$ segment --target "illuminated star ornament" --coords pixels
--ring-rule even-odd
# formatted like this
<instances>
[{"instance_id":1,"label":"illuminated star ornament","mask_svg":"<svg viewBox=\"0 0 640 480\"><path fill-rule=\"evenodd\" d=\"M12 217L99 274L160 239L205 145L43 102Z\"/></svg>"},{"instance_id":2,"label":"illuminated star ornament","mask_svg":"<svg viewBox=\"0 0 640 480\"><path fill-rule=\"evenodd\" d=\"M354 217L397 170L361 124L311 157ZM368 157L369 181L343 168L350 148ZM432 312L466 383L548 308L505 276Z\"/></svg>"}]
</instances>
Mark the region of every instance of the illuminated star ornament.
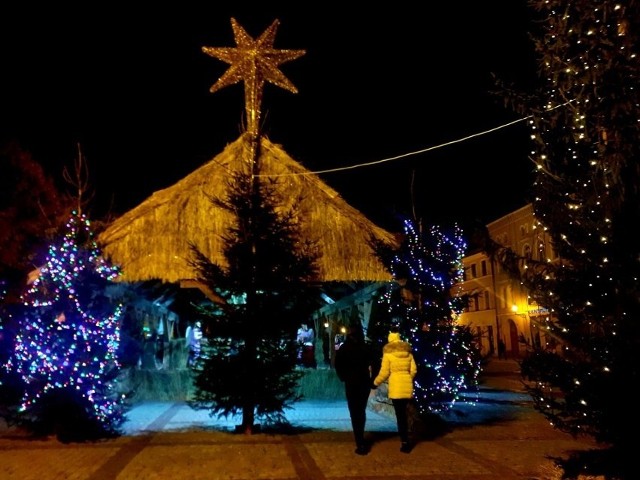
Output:
<instances>
[{"instance_id":1,"label":"illuminated star ornament","mask_svg":"<svg viewBox=\"0 0 640 480\"><path fill-rule=\"evenodd\" d=\"M253 39L232 17L231 22L236 44L236 48L228 48L202 47L203 52L231 65L227 70L209 90L213 93L224 87L243 81L245 85L245 107L247 118L247 132L256 139L258 133L262 95L265 81L269 82L293 93L297 93L297 89L279 69L279 65L298 58L305 54L305 50L296 50L274 49L273 45L279 21L275 20L257 39Z\"/></svg>"}]
</instances>

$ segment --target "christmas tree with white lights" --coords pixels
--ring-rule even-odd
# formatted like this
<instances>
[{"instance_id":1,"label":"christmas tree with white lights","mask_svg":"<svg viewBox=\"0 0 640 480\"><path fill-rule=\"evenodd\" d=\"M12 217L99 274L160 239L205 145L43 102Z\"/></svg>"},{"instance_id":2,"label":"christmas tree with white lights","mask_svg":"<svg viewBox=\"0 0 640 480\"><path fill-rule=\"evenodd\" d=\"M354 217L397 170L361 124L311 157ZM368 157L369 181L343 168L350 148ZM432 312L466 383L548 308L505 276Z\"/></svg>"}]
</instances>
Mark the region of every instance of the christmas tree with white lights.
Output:
<instances>
[{"instance_id":1,"label":"christmas tree with white lights","mask_svg":"<svg viewBox=\"0 0 640 480\"><path fill-rule=\"evenodd\" d=\"M406 220L404 224L404 239L397 249L378 243L375 248L380 258L393 276L394 281L380 299L384 313L371 322L368 334L381 348L391 328L397 328L404 340L410 342L418 370L414 383L414 398L420 414L443 413L451 409L463 391L476 393L478 386L477 378L480 370L480 353L475 345L473 335L469 328L456 323L456 318L464 309L466 297L455 294L455 286L463 281L463 268L462 259L466 251L466 243L459 228L454 226L452 234L446 234L438 226L432 226L427 234L418 231L412 221Z\"/></svg>"},{"instance_id":2,"label":"christmas tree with white lights","mask_svg":"<svg viewBox=\"0 0 640 480\"><path fill-rule=\"evenodd\" d=\"M595 464L613 478L638 478L633 439L640 421L637 409L622 402L639 382L640 310L640 243L633 230L640 222L640 92L638 87L640 79L640 3L632 2L579 0L571 2L549 0L530 2L539 21L533 36L541 73L539 94L523 102L531 113L532 159L537 163L533 206L539 229L546 229L552 240L552 249L541 241L530 257L523 258L505 248L494 248L492 254L527 287L533 300L550 313L538 326L559 341L559 345L532 345L521 366L535 406L556 428L573 435L588 435L610 449L574 456L563 465L568 479L582 473Z\"/></svg>"},{"instance_id":3,"label":"christmas tree with white lights","mask_svg":"<svg viewBox=\"0 0 640 480\"><path fill-rule=\"evenodd\" d=\"M16 317L18 328L13 351L4 367L22 377L23 392L16 420L38 435L56 434L62 440L83 440L114 435L123 421L123 397L118 393L117 380L120 370L117 351L119 347L121 306L113 302L108 296L108 288L119 274L118 269L112 266L101 256L86 216L73 213L67 224L67 232L62 240L50 245L45 263L30 276L30 285L22 297L23 307Z\"/></svg>"}]
</instances>

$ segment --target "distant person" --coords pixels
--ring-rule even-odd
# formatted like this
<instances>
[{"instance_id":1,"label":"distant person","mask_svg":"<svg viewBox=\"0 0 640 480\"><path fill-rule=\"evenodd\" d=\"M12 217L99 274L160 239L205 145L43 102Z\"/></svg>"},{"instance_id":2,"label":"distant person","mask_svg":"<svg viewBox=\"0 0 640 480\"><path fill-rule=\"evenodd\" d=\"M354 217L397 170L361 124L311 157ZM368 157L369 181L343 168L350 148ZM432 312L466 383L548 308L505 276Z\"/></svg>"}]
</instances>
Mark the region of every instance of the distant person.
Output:
<instances>
[{"instance_id":1,"label":"distant person","mask_svg":"<svg viewBox=\"0 0 640 480\"><path fill-rule=\"evenodd\" d=\"M355 453L359 455L366 455L369 450L364 438L366 418L366 410L372 382L373 352L366 343L361 326L353 326L349 330L345 341L335 355L335 369L338 377L344 383L346 399L351 421L356 447Z\"/></svg>"},{"instance_id":2,"label":"distant person","mask_svg":"<svg viewBox=\"0 0 640 480\"><path fill-rule=\"evenodd\" d=\"M187 327L185 335L187 349L188 353L187 362L187 367L193 367L200 356L201 352L201 343L203 335L200 321L196 321L194 325Z\"/></svg>"},{"instance_id":3,"label":"distant person","mask_svg":"<svg viewBox=\"0 0 640 480\"><path fill-rule=\"evenodd\" d=\"M409 403L413 396L413 380L417 372L417 367L409 343L402 341L398 332L391 331L388 336L388 343L384 345L382 361L380 371L374 380L372 385L373 389L388 380L388 396L391 400L394 408L401 445L400 451L408 454L411 450L411 445L409 437L408 416L408 409Z\"/></svg>"},{"instance_id":4,"label":"distant person","mask_svg":"<svg viewBox=\"0 0 640 480\"><path fill-rule=\"evenodd\" d=\"M314 333L313 329L311 329L307 323L302 323L300 327L297 332L297 340L299 344L306 345L313 345Z\"/></svg>"},{"instance_id":5,"label":"distant person","mask_svg":"<svg viewBox=\"0 0 640 480\"><path fill-rule=\"evenodd\" d=\"M298 354L298 363L305 367L316 368L314 338L315 338L314 331L306 322L303 322L297 332Z\"/></svg>"},{"instance_id":6,"label":"distant person","mask_svg":"<svg viewBox=\"0 0 640 480\"><path fill-rule=\"evenodd\" d=\"M500 338L498 341L498 358L501 359L505 359L505 361L507 357L506 354L506 346L504 341Z\"/></svg>"}]
</instances>

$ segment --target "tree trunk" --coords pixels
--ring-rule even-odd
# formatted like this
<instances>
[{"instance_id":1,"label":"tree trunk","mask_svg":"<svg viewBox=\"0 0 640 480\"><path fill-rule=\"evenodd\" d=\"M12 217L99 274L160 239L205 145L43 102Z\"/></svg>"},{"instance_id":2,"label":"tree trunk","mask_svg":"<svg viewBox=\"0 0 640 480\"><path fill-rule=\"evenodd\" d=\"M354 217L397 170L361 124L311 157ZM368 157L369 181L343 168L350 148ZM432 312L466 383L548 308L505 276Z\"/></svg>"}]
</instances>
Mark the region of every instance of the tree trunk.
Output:
<instances>
[{"instance_id":1,"label":"tree trunk","mask_svg":"<svg viewBox=\"0 0 640 480\"><path fill-rule=\"evenodd\" d=\"M243 434L247 435L251 435L256 432L254 432L254 426L255 416L254 411L255 409L253 404L246 404L243 406L242 423L239 428Z\"/></svg>"}]
</instances>

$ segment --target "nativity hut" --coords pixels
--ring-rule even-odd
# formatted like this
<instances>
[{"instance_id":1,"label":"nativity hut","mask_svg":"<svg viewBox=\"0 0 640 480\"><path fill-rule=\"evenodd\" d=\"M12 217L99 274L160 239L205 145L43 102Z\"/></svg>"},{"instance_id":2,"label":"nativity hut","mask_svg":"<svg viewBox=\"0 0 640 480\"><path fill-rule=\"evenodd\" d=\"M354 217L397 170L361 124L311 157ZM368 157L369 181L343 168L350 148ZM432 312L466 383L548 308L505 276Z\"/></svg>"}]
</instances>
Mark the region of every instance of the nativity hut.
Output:
<instances>
[{"instance_id":1,"label":"nativity hut","mask_svg":"<svg viewBox=\"0 0 640 480\"><path fill-rule=\"evenodd\" d=\"M225 267L222 236L234 222L232 214L218 207L212 199L225 197L229 173L245 167L249 142L244 134L211 160L172 186L153 193L149 198L111 223L97 238L103 253L123 269L120 281L135 284L152 281L174 284L183 288L201 288L195 280L196 274L190 265L191 242L213 262ZM349 204L333 189L290 157L280 146L261 135L259 151L262 175L278 177L277 186L284 200L290 202L287 208L296 203L302 235L317 242L320 253L318 261L318 282L324 286L326 303L320 307L314 319L316 335L333 339L338 332L357 318L366 325L372 306L372 293L392 278L375 255L370 243L371 238L394 244L395 236L376 225ZM161 329L171 335L172 325L163 325ZM211 299L215 299L215 293L203 291Z\"/></svg>"},{"instance_id":2,"label":"nativity hut","mask_svg":"<svg viewBox=\"0 0 640 480\"><path fill-rule=\"evenodd\" d=\"M105 254L122 267L123 273L120 281L135 282L158 279L164 282L187 282L196 277L188 262L190 252L188 244L192 242L215 263L225 265L221 237L232 224L234 216L214 205L211 198L225 198L228 173L243 168L245 143L242 136L210 161L170 187L157 191L139 205L115 220L97 238ZM318 241L321 251L318 282L390 281L390 275L374 255L369 243L371 237L391 243L395 241L392 234L374 224L360 212L351 206L333 189L290 157L280 146L272 143L264 135L261 139L261 174L280 178L277 184L283 198L291 202L286 209L298 201L302 234Z\"/></svg>"}]
</instances>

